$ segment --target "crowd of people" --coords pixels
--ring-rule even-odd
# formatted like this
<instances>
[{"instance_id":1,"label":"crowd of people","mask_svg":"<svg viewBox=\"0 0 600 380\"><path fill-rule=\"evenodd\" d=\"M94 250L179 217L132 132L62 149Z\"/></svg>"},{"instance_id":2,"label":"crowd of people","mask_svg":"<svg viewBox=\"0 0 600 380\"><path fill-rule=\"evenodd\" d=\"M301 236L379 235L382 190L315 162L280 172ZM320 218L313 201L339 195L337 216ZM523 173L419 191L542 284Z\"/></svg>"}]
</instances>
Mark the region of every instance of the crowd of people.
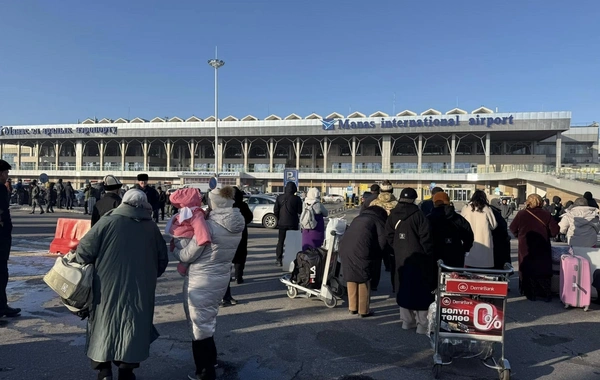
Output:
<instances>
[{"instance_id":1,"label":"crowd of people","mask_svg":"<svg viewBox=\"0 0 600 380\"><path fill-rule=\"evenodd\" d=\"M96 273L93 286L94 300L88 321L86 353L101 380L111 380L113 364L117 367L119 380L135 379L134 369L149 357L149 346L159 335L153 323L156 282L167 268L169 250L178 262L177 270L184 279L182 303L190 326L191 348L196 368L190 379L216 379L217 350L214 337L218 307L237 303L231 294L230 281L242 282L248 250L248 224L253 217L240 189L227 186L211 190L204 196L195 188L180 189L168 196L148 185L148 176L140 173L137 186L123 193L123 183L110 174L103 179L103 196L87 204L92 218L92 228L82 239L76 251L76 261L82 264L94 263ZM347 282L349 312L363 318L371 316L370 295L379 285L382 267L389 271L403 329L427 334L427 311L433 300L433 291L437 286L437 261L442 260L451 267L492 268L499 269L511 262L509 229L518 240L519 291L530 300L550 300L551 240L562 234L568 243L575 246L596 246L600 226L598 206L590 193L564 207L556 196L546 209L544 199L535 193L528 196L524 206L507 225L511 214L502 202L490 201L482 190L475 191L469 203L457 212L448 195L440 188L432 188L432 198L417 204L418 195L414 188L403 188L396 199L392 182L386 181L371 187L372 196L366 200L340 242L339 249L344 277ZM276 200L274 211L279 221L279 232L275 264L281 266L286 233L302 229L302 249L320 248L325 240L325 219L328 210L321 204L319 189L308 189L304 203L297 195L297 186L291 181ZM15 316L22 310L8 306L6 292L12 226L10 217L8 186L0 186L0 315ZM179 211L168 220L164 233L169 239L167 244L156 222L162 207L168 202ZM6 182L11 165L0 159L0 182ZM62 180L49 188L59 197ZM136 292L122 292L130 286ZM235 276L231 276L232 262L235 268Z\"/></svg>"}]
</instances>

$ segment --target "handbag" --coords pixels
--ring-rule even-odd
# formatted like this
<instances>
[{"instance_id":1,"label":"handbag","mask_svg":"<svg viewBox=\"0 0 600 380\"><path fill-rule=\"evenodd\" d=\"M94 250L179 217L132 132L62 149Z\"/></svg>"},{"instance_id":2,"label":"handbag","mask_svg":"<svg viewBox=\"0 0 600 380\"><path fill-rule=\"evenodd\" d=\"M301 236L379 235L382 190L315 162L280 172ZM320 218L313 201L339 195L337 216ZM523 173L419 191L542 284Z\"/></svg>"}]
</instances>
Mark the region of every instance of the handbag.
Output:
<instances>
[{"instance_id":1,"label":"handbag","mask_svg":"<svg viewBox=\"0 0 600 380\"><path fill-rule=\"evenodd\" d=\"M75 262L75 252L70 252L63 257L58 257L49 272L44 276L43 281L60 296L63 303L70 311L84 319L89 313L93 298L92 286L93 282L94 268L94 264L82 264Z\"/></svg>"}]
</instances>

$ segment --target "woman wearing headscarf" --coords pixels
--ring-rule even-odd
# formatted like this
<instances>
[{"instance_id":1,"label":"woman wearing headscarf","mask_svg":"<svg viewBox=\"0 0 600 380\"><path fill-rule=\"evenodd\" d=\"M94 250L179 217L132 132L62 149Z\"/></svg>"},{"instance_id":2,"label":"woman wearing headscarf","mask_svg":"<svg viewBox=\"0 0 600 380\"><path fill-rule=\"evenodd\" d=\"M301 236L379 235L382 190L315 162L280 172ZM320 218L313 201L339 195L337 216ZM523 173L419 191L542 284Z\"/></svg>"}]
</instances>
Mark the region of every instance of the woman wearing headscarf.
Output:
<instances>
[{"instance_id":1,"label":"woman wearing headscarf","mask_svg":"<svg viewBox=\"0 0 600 380\"><path fill-rule=\"evenodd\" d=\"M519 286L520 292L530 300L535 301L539 296L547 302L551 300L550 288L552 273L552 262L550 238L556 236L559 232L559 227L554 218L543 207L544 202L540 195L532 194L527 197L526 208L518 212L510 226L511 233L518 238Z\"/></svg>"},{"instance_id":2,"label":"woman wearing headscarf","mask_svg":"<svg viewBox=\"0 0 600 380\"><path fill-rule=\"evenodd\" d=\"M120 206L106 214L92 228L81 240L76 251L76 261L83 264L94 264L94 275L93 286L94 298L88 321L86 353L92 361L92 368L99 371L98 380L112 380L112 361L119 369L119 380L129 380L136 379L132 369L139 367L139 363L148 358L150 345L159 335L153 324L156 282L165 270L168 264L166 244L157 226L151 219L151 207L147 202L145 194L139 190L131 190L126 193Z\"/></svg>"},{"instance_id":3,"label":"woman wearing headscarf","mask_svg":"<svg viewBox=\"0 0 600 380\"><path fill-rule=\"evenodd\" d=\"M183 288L184 298L184 308L192 333L192 348L196 369L195 373L189 375L189 379L215 380L216 376L215 368L217 353L214 336L219 305L230 281L230 266L241 239L242 232L245 227L245 221L239 209L233 208L234 200L234 191L232 187L227 186L221 189L212 190L208 195L208 202L210 210L207 221L210 232L211 243L199 246L194 239L176 238L174 256L181 262L189 265Z\"/></svg>"},{"instance_id":4,"label":"woman wearing headscarf","mask_svg":"<svg viewBox=\"0 0 600 380\"><path fill-rule=\"evenodd\" d=\"M318 189L313 187L308 190L304 203L304 207L303 212L313 212L317 223L314 229L302 229L302 251L311 248L318 248L322 246L325 238L325 228L324 217L328 217L328 212L324 205L320 202L320 193Z\"/></svg>"},{"instance_id":5,"label":"woman wearing headscarf","mask_svg":"<svg viewBox=\"0 0 600 380\"><path fill-rule=\"evenodd\" d=\"M465 266L476 268L494 268L494 248L492 232L498 225L493 212L488 202L486 194L480 190L476 190L473 195L469 203L462 208L461 215L470 223L474 236L474 241L473 246L467 254L465 258Z\"/></svg>"},{"instance_id":6,"label":"woman wearing headscarf","mask_svg":"<svg viewBox=\"0 0 600 380\"><path fill-rule=\"evenodd\" d=\"M248 205L243 199L243 193L239 188L235 187L234 202L233 207L239 209L244 219L246 225L242 232L242 236L234 257L233 262L235 270L235 277L237 284L241 284L244 282L243 277L248 251L247 247L248 241L248 233L247 224L251 222L253 218L253 214ZM227 289L222 301L223 306L233 305L237 304L237 300L232 297L230 284L228 284Z\"/></svg>"},{"instance_id":7,"label":"woman wearing headscarf","mask_svg":"<svg viewBox=\"0 0 600 380\"><path fill-rule=\"evenodd\" d=\"M585 247L593 247L597 245L598 235L600 232L600 225L599 212L597 208L589 206L587 200L583 198L577 198L571 207L565 211L561 218L559 223L560 233L566 235L568 244L572 246Z\"/></svg>"}]
</instances>

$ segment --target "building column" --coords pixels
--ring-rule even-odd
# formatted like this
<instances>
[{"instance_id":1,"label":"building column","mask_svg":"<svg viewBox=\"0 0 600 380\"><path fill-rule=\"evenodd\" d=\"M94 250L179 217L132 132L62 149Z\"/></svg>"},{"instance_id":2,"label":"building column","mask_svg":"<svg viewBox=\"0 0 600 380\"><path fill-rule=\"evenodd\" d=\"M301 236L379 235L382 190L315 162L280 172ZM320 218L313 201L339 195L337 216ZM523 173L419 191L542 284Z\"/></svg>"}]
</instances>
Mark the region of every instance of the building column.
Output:
<instances>
[{"instance_id":1,"label":"building column","mask_svg":"<svg viewBox=\"0 0 600 380\"><path fill-rule=\"evenodd\" d=\"M80 171L82 170L83 156L83 144L82 140L76 140L75 150L76 158L76 163L75 168L76 166L76 171Z\"/></svg>"},{"instance_id":2,"label":"building column","mask_svg":"<svg viewBox=\"0 0 600 380\"><path fill-rule=\"evenodd\" d=\"M143 142L142 146L143 160L143 170L146 171L148 170L148 143L147 139L144 139Z\"/></svg>"},{"instance_id":3,"label":"building column","mask_svg":"<svg viewBox=\"0 0 600 380\"><path fill-rule=\"evenodd\" d=\"M21 169L20 165L21 163L21 144L18 140L16 145L17 147L17 153L16 157L15 162L16 169Z\"/></svg>"},{"instance_id":4,"label":"building column","mask_svg":"<svg viewBox=\"0 0 600 380\"><path fill-rule=\"evenodd\" d=\"M171 145L171 139L167 139L166 143L165 143L166 163L166 171L170 171L171 165L172 143Z\"/></svg>"},{"instance_id":5,"label":"building column","mask_svg":"<svg viewBox=\"0 0 600 380\"><path fill-rule=\"evenodd\" d=\"M272 137L271 139L270 137L268 146L269 160L269 172L273 173L274 156L274 152L275 148L274 147L274 142Z\"/></svg>"},{"instance_id":6,"label":"building column","mask_svg":"<svg viewBox=\"0 0 600 380\"><path fill-rule=\"evenodd\" d=\"M5 159L3 158L4 150L4 143L2 142L0 142L0 159Z\"/></svg>"},{"instance_id":7,"label":"building column","mask_svg":"<svg viewBox=\"0 0 600 380\"><path fill-rule=\"evenodd\" d=\"M298 138L296 138L295 144L296 162L296 170L299 170L300 168L300 158L302 147L300 143L300 139Z\"/></svg>"},{"instance_id":8,"label":"building column","mask_svg":"<svg viewBox=\"0 0 600 380\"><path fill-rule=\"evenodd\" d=\"M60 162L60 153L62 144L59 143L59 141L56 141L54 145L55 161L55 170L59 170Z\"/></svg>"},{"instance_id":9,"label":"building column","mask_svg":"<svg viewBox=\"0 0 600 380\"><path fill-rule=\"evenodd\" d=\"M98 142L99 148L99 159L100 171L103 171L104 169L104 158L105 148L105 144L104 140L100 140L99 144Z\"/></svg>"},{"instance_id":10,"label":"building column","mask_svg":"<svg viewBox=\"0 0 600 380\"><path fill-rule=\"evenodd\" d=\"M224 146L223 139L219 137L217 147L217 165L216 172L219 173L223 171L223 164L224 150Z\"/></svg>"},{"instance_id":11,"label":"building column","mask_svg":"<svg viewBox=\"0 0 600 380\"><path fill-rule=\"evenodd\" d=\"M380 147L382 160L382 173L391 173L391 135L383 135L382 138L382 142Z\"/></svg>"},{"instance_id":12,"label":"building column","mask_svg":"<svg viewBox=\"0 0 600 380\"><path fill-rule=\"evenodd\" d=\"M126 145L125 140L121 140L121 171L125 171L125 162L127 146Z\"/></svg>"},{"instance_id":13,"label":"building column","mask_svg":"<svg viewBox=\"0 0 600 380\"><path fill-rule=\"evenodd\" d=\"M561 168L562 164L562 134L561 132L557 132L556 137L556 174L559 175L560 173Z\"/></svg>"},{"instance_id":14,"label":"building column","mask_svg":"<svg viewBox=\"0 0 600 380\"><path fill-rule=\"evenodd\" d=\"M422 173L422 166L423 146L423 138L422 134L419 134L418 137L417 156L418 154L418 173Z\"/></svg>"},{"instance_id":15,"label":"building column","mask_svg":"<svg viewBox=\"0 0 600 380\"><path fill-rule=\"evenodd\" d=\"M451 139L450 153L451 157L451 161L450 166L451 164L450 172L453 173L455 172L456 151L456 134L452 134Z\"/></svg>"},{"instance_id":16,"label":"building column","mask_svg":"<svg viewBox=\"0 0 600 380\"><path fill-rule=\"evenodd\" d=\"M351 162L352 164L351 173L355 173L356 171L356 150L357 152L356 137L354 136L352 137L351 148Z\"/></svg>"},{"instance_id":17,"label":"building column","mask_svg":"<svg viewBox=\"0 0 600 380\"><path fill-rule=\"evenodd\" d=\"M502 155L507 154L507 152L508 150L506 141L505 141L503 142L502 143Z\"/></svg>"},{"instance_id":18,"label":"building column","mask_svg":"<svg viewBox=\"0 0 600 380\"><path fill-rule=\"evenodd\" d=\"M188 142L188 146L190 153L190 160L189 167L190 171L194 172L194 162L196 146L194 139L192 139ZM218 150L218 149L216 141L215 142L214 151L216 157Z\"/></svg>"},{"instance_id":19,"label":"building column","mask_svg":"<svg viewBox=\"0 0 600 380\"><path fill-rule=\"evenodd\" d=\"M244 172L248 172L249 167L248 166L248 162L250 145L247 138L245 138L242 145L243 161Z\"/></svg>"},{"instance_id":20,"label":"building column","mask_svg":"<svg viewBox=\"0 0 600 380\"><path fill-rule=\"evenodd\" d=\"M40 159L39 158L40 152L40 148L39 141L36 141L33 148L33 153L35 157L35 162L34 167L37 172L39 169L39 163Z\"/></svg>"},{"instance_id":21,"label":"building column","mask_svg":"<svg viewBox=\"0 0 600 380\"><path fill-rule=\"evenodd\" d=\"M323 173L327 173L328 159L328 154L329 150L328 139L327 137L324 137L322 146L323 156Z\"/></svg>"},{"instance_id":22,"label":"building column","mask_svg":"<svg viewBox=\"0 0 600 380\"><path fill-rule=\"evenodd\" d=\"M485 162L486 172L490 172L490 147L491 143L490 136L490 132L486 133L485 148Z\"/></svg>"},{"instance_id":23,"label":"building column","mask_svg":"<svg viewBox=\"0 0 600 380\"><path fill-rule=\"evenodd\" d=\"M178 168L180 171L183 167L182 163L183 159L183 152L182 148L184 148L180 145L178 148Z\"/></svg>"}]
</instances>

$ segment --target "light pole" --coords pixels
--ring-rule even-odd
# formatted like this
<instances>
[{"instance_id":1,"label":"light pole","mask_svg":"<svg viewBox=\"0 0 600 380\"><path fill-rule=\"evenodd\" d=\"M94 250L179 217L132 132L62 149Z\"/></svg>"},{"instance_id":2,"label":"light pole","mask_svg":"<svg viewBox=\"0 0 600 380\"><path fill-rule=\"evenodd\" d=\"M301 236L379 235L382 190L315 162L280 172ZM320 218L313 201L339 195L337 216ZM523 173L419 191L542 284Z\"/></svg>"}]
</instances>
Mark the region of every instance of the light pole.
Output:
<instances>
[{"instance_id":1,"label":"light pole","mask_svg":"<svg viewBox=\"0 0 600 380\"><path fill-rule=\"evenodd\" d=\"M210 59L207 63L215 69L215 87L214 91L215 101L215 140L214 145L215 165L214 167L215 177L218 177L218 123L219 119L218 114L218 69L223 66L225 62L216 58L214 59Z\"/></svg>"}]
</instances>

